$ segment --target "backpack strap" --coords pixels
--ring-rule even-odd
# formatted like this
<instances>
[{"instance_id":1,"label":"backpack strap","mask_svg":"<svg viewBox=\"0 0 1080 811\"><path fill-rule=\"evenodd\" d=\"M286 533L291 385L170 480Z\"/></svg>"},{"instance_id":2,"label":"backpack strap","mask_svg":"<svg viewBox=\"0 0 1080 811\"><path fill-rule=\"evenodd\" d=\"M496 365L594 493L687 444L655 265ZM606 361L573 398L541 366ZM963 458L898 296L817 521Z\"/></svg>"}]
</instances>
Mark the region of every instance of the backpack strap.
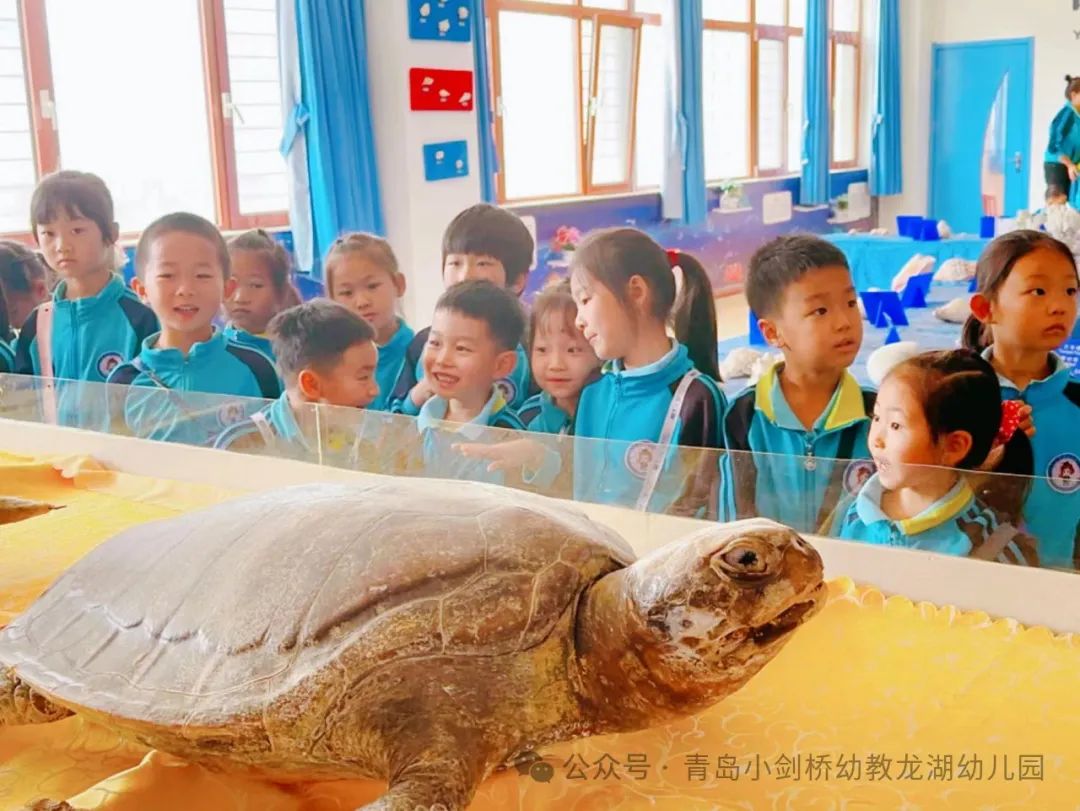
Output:
<instances>
[{"instance_id":1,"label":"backpack strap","mask_svg":"<svg viewBox=\"0 0 1080 811\"><path fill-rule=\"evenodd\" d=\"M684 401L690 386L701 374L695 369L691 369L682 378L673 396L662 427L659 439L655 447L659 452L654 453L635 507L638 510L646 510L659 479L667 453L667 448L671 445Z\"/></svg>"},{"instance_id":2,"label":"backpack strap","mask_svg":"<svg viewBox=\"0 0 1080 811\"><path fill-rule=\"evenodd\" d=\"M39 374L45 381L43 388L43 404L46 422L57 424L58 414L52 347L52 331L54 311L54 303L51 299L39 305L37 313L37 343L39 363Z\"/></svg>"},{"instance_id":3,"label":"backpack strap","mask_svg":"<svg viewBox=\"0 0 1080 811\"><path fill-rule=\"evenodd\" d=\"M835 461L828 486L818 512L816 527L821 528L833 513L840 499L845 475L853 453L859 425L855 424L843 430Z\"/></svg>"}]
</instances>

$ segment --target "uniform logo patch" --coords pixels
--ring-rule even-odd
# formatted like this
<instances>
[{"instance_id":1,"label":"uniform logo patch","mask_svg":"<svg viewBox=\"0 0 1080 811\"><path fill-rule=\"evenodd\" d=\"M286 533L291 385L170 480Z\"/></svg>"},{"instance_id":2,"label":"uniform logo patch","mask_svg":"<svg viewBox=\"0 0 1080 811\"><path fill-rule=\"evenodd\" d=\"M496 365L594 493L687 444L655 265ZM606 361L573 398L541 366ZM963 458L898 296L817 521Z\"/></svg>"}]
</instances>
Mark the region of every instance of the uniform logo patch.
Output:
<instances>
[{"instance_id":1,"label":"uniform logo patch","mask_svg":"<svg viewBox=\"0 0 1080 811\"><path fill-rule=\"evenodd\" d=\"M644 479L652 465L658 451L656 444L646 440L638 440L629 445L624 456L624 463L627 469L637 478Z\"/></svg>"},{"instance_id":2,"label":"uniform logo patch","mask_svg":"<svg viewBox=\"0 0 1080 811\"><path fill-rule=\"evenodd\" d=\"M123 363L123 358L121 354L116 352L107 352L100 357L97 362L96 367L99 373L103 378L107 378L108 376L115 368Z\"/></svg>"},{"instance_id":3,"label":"uniform logo patch","mask_svg":"<svg viewBox=\"0 0 1080 811\"><path fill-rule=\"evenodd\" d=\"M1062 494L1071 494L1080 489L1080 459L1075 455L1066 453L1059 455L1050 461L1046 474L1051 488Z\"/></svg>"},{"instance_id":4,"label":"uniform logo patch","mask_svg":"<svg viewBox=\"0 0 1080 811\"><path fill-rule=\"evenodd\" d=\"M513 403L517 394L517 390L516 386L512 380L508 378L503 378L496 381L494 385L496 389L502 396L504 400L508 405Z\"/></svg>"},{"instance_id":5,"label":"uniform logo patch","mask_svg":"<svg viewBox=\"0 0 1080 811\"><path fill-rule=\"evenodd\" d=\"M241 402L234 401L222 404L219 408L217 414L219 425L222 427L228 427L245 419L246 413L244 404Z\"/></svg>"},{"instance_id":6,"label":"uniform logo patch","mask_svg":"<svg viewBox=\"0 0 1080 811\"><path fill-rule=\"evenodd\" d=\"M853 495L857 494L862 487L875 471L875 464L870 460L854 460L848 464L845 470L843 480L845 491L849 494Z\"/></svg>"}]
</instances>

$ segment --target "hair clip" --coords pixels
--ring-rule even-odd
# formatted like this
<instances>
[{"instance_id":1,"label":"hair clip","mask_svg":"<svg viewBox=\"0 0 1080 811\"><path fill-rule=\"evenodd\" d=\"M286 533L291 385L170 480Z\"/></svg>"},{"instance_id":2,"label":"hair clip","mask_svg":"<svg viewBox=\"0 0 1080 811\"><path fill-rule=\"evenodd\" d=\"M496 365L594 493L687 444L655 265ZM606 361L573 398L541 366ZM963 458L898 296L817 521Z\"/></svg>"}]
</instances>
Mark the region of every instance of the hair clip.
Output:
<instances>
[{"instance_id":1,"label":"hair clip","mask_svg":"<svg viewBox=\"0 0 1080 811\"><path fill-rule=\"evenodd\" d=\"M1021 400L1010 400L1002 402L1002 417L998 432L994 442L995 446L1005 445L1010 441L1019 428L1021 420L1021 412L1026 404Z\"/></svg>"},{"instance_id":2,"label":"hair clip","mask_svg":"<svg viewBox=\"0 0 1080 811\"><path fill-rule=\"evenodd\" d=\"M679 262L680 256L680 251L676 249L667 249L665 252L668 258L669 263L672 267L676 266Z\"/></svg>"}]
</instances>

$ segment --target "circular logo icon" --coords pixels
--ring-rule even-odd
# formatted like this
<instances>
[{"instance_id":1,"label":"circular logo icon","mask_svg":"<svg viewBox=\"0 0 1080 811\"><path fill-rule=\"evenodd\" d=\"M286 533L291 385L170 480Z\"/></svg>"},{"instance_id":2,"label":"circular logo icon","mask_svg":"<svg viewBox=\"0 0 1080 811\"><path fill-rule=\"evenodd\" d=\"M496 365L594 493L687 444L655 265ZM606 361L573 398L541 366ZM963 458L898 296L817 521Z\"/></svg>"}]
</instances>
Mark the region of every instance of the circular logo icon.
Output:
<instances>
[{"instance_id":1,"label":"circular logo icon","mask_svg":"<svg viewBox=\"0 0 1080 811\"><path fill-rule=\"evenodd\" d=\"M646 440L640 440L632 443L625 452L624 463L627 469L637 478L644 479L653 463L655 457L658 451L655 444Z\"/></svg>"},{"instance_id":2,"label":"circular logo icon","mask_svg":"<svg viewBox=\"0 0 1080 811\"><path fill-rule=\"evenodd\" d=\"M856 460L849 463L845 470L843 480L844 488L847 493L852 495L856 494L873 474L876 470L874 463L870 460Z\"/></svg>"},{"instance_id":3,"label":"circular logo icon","mask_svg":"<svg viewBox=\"0 0 1080 811\"><path fill-rule=\"evenodd\" d=\"M1075 455L1066 453L1059 455L1051 460L1046 473L1050 486L1056 491L1063 494L1071 494L1080 489L1080 459Z\"/></svg>"},{"instance_id":4,"label":"circular logo icon","mask_svg":"<svg viewBox=\"0 0 1080 811\"><path fill-rule=\"evenodd\" d=\"M505 402L509 404L514 402L517 392L516 386L512 380L508 378L504 378L496 381L494 385L496 389L502 396Z\"/></svg>"},{"instance_id":5,"label":"circular logo icon","mask_svg":"<svg viewBox=\"0 0 1080 811\"><path fill-rule=\"evenodd\" d=\"M241 421L245 418L245 413L244 403L234 401L222 404L219 408L217 414L219 423L221 427L227 427Z\"/></svg>"},{"instance_id":6,"label":"circular logo icon","mask_svg":"<svg viewBox=\"0 0 1080 811\"><path fill-rule=\"evenodd\" d=\"M123 363L123 358L121 354L116 352L107 352L98 359L96 366L99 373L103 378L107 378L108 376L115 368Z\"/></svg>"}]
</instances>

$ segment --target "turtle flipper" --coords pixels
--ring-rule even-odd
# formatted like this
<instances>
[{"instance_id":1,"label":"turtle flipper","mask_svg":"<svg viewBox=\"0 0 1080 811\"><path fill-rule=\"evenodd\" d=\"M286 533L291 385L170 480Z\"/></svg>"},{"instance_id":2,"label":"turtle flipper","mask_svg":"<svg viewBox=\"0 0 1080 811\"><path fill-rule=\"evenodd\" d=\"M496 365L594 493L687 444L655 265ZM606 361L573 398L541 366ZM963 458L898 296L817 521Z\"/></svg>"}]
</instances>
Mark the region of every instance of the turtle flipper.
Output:
<instances>
[{"instance_id":1,"label":"turtle flipper","mask_svg":"<svg viewBox=\"0 0 1080 811\"><path fill-rule=\"evenodd\" d=\"M443 755L437 760L419 760L390 779L388 791L376 801L364 806L356 811L465 811L477 788L469 774L471 770L456 758Z\"/></svg>"},{"instance_id":2,"label":"turtle flipper","mask_svg":"<svg viewBox=\"0 0 1080 811\"><path fill-rule=\"evenodd\" d=\"M40 799L23 806L23 811L83 811L72 806L65 801L55 801L47 799Z\"/></svg>"},{"instance_id":3,"label":"turtle flipper","mask_svg":"<svg viewBox=\"0 0 1080 811\"><path fill-rule=\"evenodd\" d=\"M55 704L9 670L0 674L0 726L30 725L49 723L74 715L70 710Z\"/></svg>"},{"instance_id":4,"label":"turtle flipper","mask_svg":"<svg viewBox=\"0 0 1080 811\"><path fill-rule=\"evenodd\" d=\"M0 496L0 525L13 523L31 518L47 513L60 507L43 502L28 500L16 497Z\"/></svg>"}]
</instances>

